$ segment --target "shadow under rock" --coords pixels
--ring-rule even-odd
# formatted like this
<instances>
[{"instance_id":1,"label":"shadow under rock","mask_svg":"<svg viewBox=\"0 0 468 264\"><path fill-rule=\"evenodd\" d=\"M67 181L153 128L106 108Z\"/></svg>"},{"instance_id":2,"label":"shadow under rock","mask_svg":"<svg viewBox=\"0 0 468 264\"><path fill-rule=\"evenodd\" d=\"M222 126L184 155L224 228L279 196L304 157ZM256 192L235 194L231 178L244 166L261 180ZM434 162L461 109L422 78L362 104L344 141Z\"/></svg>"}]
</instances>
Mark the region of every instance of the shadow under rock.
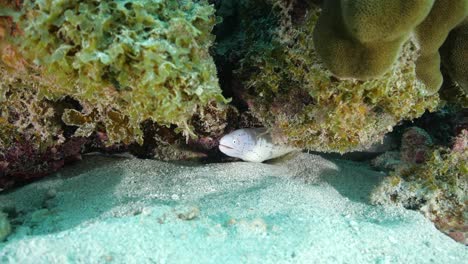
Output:
<instances>
[{"instance_id":1,"label":"shadow under rock","mask_svg":"<svg viewBox=\"0 0 468 264\"><path fill-rule=\"evenodd\" d=\"M375 187L381 182L384 176L380 173L371 169L367 163L350 161L337 159L332 160L336 165L339 170L325 170L320 173L320 179L334 187L341 195L352 201L370 205L370 195Z\"/></svg>"},{"instance_id":2,"label":"shadow under rock","mask_svg":"<svg viewBox=\"0 0 468 264\"><path fill-rule=\"evenodd\" d=\"M114 189L126 173L125 169L115 165L121 162L123 158L95 156L85 156L84 160L68 167L40 181L17 189L4 195L0 195L0 208L14 208L14 213L8 213L15 229L11 237L15 237L15 231L21 231L20 237L43 235L64 231L86 222L91 222L114 207L118 201L98 199L101 197L113 197Z\"/></svg>"},{"instance_id":3,"label":"shadow under rock","mask_svg":"<svg viewBox=\"0 0 468 264\"><path fill-rule=\"evenodd\" d=\"M348 198L351 201L366 205L363 210L353 216L357 222L366 222L374 225L378 225L387 228L392 228L397 227L411 223L414 219L408 216L405 216L400 213L395 213L399 210L395 208L391 209L389 214L389 209L382 206L374 206L370 201L370 195L374 189L386 176L377 171L372 170L367 163L336 159L332 162L335 162L339 170L328 170L323 172L320 176L321 180L328 183L344 197Z\"/></svg>"}]
</instances>

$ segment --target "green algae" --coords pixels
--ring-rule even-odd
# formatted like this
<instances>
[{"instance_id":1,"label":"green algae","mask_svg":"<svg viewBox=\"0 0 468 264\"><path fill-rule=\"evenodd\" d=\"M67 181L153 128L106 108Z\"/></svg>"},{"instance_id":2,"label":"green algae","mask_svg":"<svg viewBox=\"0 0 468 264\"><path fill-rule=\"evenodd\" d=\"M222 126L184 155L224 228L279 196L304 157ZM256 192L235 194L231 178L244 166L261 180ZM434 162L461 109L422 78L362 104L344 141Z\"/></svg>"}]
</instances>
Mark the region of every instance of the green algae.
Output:
<instances>
[{"instance_id":1,"label":"green algae","mask_svg":"<svg viewBox=\"0 0 468 264\"><path fill-rule=\"evenodd\" d=\"M216 22L214 8L205 1L184 0L180 1L143 0L135 1L25 1L21 25L25 35L19 39L23 52L28 59L41 67L43 75L51 78L55 85L38 91L40 95L50 100L57 100L67 95L76 100L83 106L83 110L66 110L63 116L65 123L80 127L81 134L88 134L98 127L103 128L108 133L109 143L142 141L141 122L145 120L151 120L162 125L177 125L184 134L193 133L187 122L197 110L212 101L225 102L218 84L215 65L209 53L209 49L214 39L211 31ZM90 122L83 122L84 118Z\"/></svg>"}]
</instances>

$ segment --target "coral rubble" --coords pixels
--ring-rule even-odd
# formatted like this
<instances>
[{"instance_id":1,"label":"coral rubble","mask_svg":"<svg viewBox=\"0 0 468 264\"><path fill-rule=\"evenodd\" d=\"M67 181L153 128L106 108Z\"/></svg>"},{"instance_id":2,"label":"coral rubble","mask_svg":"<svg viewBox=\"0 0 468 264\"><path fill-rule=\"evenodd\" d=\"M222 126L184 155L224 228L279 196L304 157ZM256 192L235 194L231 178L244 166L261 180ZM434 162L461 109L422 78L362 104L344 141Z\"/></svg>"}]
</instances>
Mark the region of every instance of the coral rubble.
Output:
<instances>
[{"instance_id":1,"label":"coral rubble","mask_svg":"<svg viewBox=\"0 0 468 264\"><path fill-rule=\"evenodd\" d=\"M402 137L400 150L401 154L401 160L406 163L417 164L424 163L428 157L428 155L433 145L432 139L430 135L424 130L420 128L416 127L411 127L405 131Z\"/></svg>"},{"instance_id":2,"label":"coral rubble","mask_svg":"<svg viewBox=\"0 0 468 264\"><path fill-rule=\"evenodd\" d=\"M438 228L460 242L466 244L468 236L468 218L467 214L468 198L468 130L464 130L454 139L452 148L440 147L434 147L428 150L428 134L419 128L413 128L404 133L401 151L401 160L390 174L374 191L371 196L371 200L377 204L398 204L410 209L418 210L435 223ZM409 152L413 153L413 159L409 159ZM422 155L419 155L421 150L424 150Z\"/></svg>"}]
</instances>

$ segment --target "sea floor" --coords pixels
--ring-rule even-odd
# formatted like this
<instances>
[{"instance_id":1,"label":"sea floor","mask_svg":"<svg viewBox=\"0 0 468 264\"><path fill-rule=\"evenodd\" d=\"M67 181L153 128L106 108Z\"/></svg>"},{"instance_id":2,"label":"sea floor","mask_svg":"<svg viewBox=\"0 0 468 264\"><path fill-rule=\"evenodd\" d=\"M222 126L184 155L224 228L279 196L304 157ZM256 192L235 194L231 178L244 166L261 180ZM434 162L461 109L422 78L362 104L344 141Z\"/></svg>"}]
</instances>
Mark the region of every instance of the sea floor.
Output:
<instances>
[{"instance_id":1,"label":"sea floor","mask_svg":"<svg viewBox=\"0 0 468 264\"><path fill-rule=\"evenodd\" d=\"M459 244L437 230L432 223L417 212L395 207L372 206L368 202L368 196L374 186L382 179L383 175L368 168L366 164L340 160L329 160L316 155L304 153L268 164L240 162L214 164L168 163L159 161L97 156L88 156L80 163L67 168L52 177L0 195L0 209L8 213L14 229L6 241L0 244L0 263L247 263L468 263L468 247Z\"/></svg>"}]
</instances>

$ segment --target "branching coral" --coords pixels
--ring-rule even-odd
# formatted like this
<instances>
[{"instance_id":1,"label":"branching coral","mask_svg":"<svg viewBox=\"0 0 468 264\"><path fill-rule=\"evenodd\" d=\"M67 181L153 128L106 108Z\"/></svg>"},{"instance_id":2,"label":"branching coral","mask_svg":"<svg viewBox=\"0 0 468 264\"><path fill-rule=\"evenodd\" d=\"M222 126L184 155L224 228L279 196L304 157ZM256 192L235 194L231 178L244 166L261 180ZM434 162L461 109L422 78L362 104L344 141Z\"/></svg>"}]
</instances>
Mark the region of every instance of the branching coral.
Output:
<instances>
[{"instance_id":1,"label":"branching coral","mask_svg":"<svg viewBox=\"0 0 468 264\"><path fill-rule=\"evenodd\" d=\"M380 77L392 69L392 65L396 62L404 45L413 34L421 53L416 63L416 70L418 78L422 80L426 86L427 91L432 94L438 91L442 83L442 76L440 72L440 57L438 51L452 29L462 22L468 14L468 0L424 0L410 1L398 0L384 1L362 0L331 0L325 2L324 9L315 28L314 35L314 42L320 58L331 72L341 78L353 78L363 80Z\"/></svg>"},{"instance_id":2,"label":"branching coral","mask_svg":"<svg viewBox=\"0 0 468 264\"><path fill-rule=\"evenodd\" d=\"M419 52L414 40L409 40L404 44L397 59L391 66L391 70L380 77L362 81L349 79L345 80L338 80L320 62L313 40L312 33L317 23L319 12L317 7L312 6L300 23L292 24L283 21L292 19L289 11L272 11L271 17L276 16L277 23L269 22L271 34L262 38L257 35L249 36L256 40L246 39L245 43L252 43L248 48L249 52L243 57L241 68L238 72L239 79L246 79L244 95L252 111L273 133L274 140L299 147L322 151L332 151L345 152L366 147L377 141L396 124L405 119L412 119L420 116L427 110L435 110L439 102L438 95L427 95L424 84L417 79L415 65ZM280 27L287 24L292 25L285 28Z\"/></svg>"},{"instance_id":3,"label":"branching coral","mask_svg":"<svg viewBox=\"0 0 468 264\"><path fill-rule=\"evenodd\" d=\"M83 107L83 111L66 110L63 118L66 123L80 126L79 134L87 134L101 125L106 131L110 142L121 142L142 141L141 122L148 119L163 125L176 124L183 132L190 133L188 122L199 105L203 106L212 101L225 102L217 83L215 66L208 52L214 38L210 33L215 23L214 9L204 1L184 0L92 1L74 1L25 1L25 14L22 19L22 26L25 36L21 38L23 51L29 59L42 67L42 75L54 78L56 86L40 90L40 94L51 100L56 100L64 96L70 96L79 101Z\"/></svg>"}]
</instances>

